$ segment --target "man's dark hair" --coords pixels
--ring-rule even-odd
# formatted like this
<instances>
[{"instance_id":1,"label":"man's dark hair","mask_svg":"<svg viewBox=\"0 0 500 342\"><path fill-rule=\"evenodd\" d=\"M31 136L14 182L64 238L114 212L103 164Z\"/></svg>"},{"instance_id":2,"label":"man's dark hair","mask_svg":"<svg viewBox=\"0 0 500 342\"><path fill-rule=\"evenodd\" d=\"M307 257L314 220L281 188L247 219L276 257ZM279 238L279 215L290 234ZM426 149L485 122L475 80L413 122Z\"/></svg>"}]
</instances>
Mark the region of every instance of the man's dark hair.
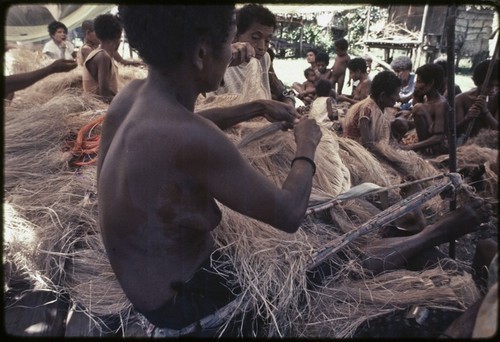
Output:
<instances>
[{"instance_id":1,"label":"man's dark hair","mask_svg":"<svg viewBox=\"0 0 500 342\"><path fill-rule=\"evenodd\" d=\"M440 65L443 69L444 74L444 77L447 77L447 69L448 65L447 60L443 58L439 58L434 61L434 64Z\"/></svg>"},{"instance_id":2,"label":"man's dark hair","mask_svg":"<svg viewBox=\"0 0 500 342\"><path fill-rule=\"evenodd\" d=\"M367 66L366 64L366 60L358 57L359 58L355 58L349 61L347 66L350 71L361 71L362 73L366 73Z\"/></svg>"},{"instance_id":3,"label":"man's dark hair","mask_svg":"<svg viewBox=\"0 0 500 342\"><path fill-rule=\"evenodd\" d=\"M373 79L371 84L370 93L371 98L376 100L383 92L389 95L394 93L401 85L401 81L396 74L391 71L386 70L378 73Z\"/></svg>"},{"instance_id":4,"label":"man's dark hair","mask_svg":"<svg viewBox=\"0 0 500 342\"><path fill-rule=\"evenodd\" d=\"M52 37L56 32L59 28L63 28L66 34L68 33L68 29L67 29L66 25L61 22L57 21L52 21L48 26L48 31L50 36Z\"/></svg>"},{"instance_id":5,"label":"man's dark hair","mask_svg":"<svg viewBox=\"0 0 500 342\"><path fill-rule=\"evenodd\" d=\"M347 50L348 48L348 41L346 39L342 38L339 39L334 41L334 46L343 50Z\"/></svg>"},{"instance_id":6,"label":"man's dark hair","mask_svg":"<svg viewBox=\"0 0 500 342\"><path fill-rule=\"evenodd\" d=\"M321 62L325 62L325 65L328 65L329 63L329 57L327 53L322 51L317 53L315 58L316 64L319 60Z\"/></svg>"},{"instance_id":7,"label":"man's dark hair","mask_svg":"<svg viewBox=\"0 0 500 342\"><path fill-rule=\"evenodd\" d=\"M474 69L472 79L474 83L477 87L482 86L485 80L488 68L491 61L490 58L479 63ZM494 80L498 80L498 60L495 60L493 68L489 82L490 83Z\"/></svg>"},{"instance_id":8,"label":"man's dark hair","mask_svg":"<svg viewBox=\"0 0 500 342\"><path fill-rule=\"evenodd\" d=\"M234 5L201 6L189 5L184 6L162 5L119 5L119 16L123 23L130 46L137 50L142 59L150 65L169 67L192 54L200 39L206 37L215 49L220 48L229 38L229 30L233 22ZM186 25L187 18L191 22Z\"/></svg>"},{"instance_id":9,"label":"man's dark hair","mask_svg":"<svg viewBox=\"0 0 500 342\"><path fill-rule=\"evenodd\" d=\"M272 27L274 31L277 25L276 16L268 9L260 4L256 4L252 3L244 6L237 10L236 14L237 30L237 34L243 34L249 29L252 24L256 22L262 25Z\"/></svg>"},{"instance_id":10,"label":"man's dark hair","mask_svg":"<svg viewBox=\"0 0 500 342\"><path fill-rule=\"evenodd\" d=\"M421 66L417 68L416 73L423 82L427 84L434 82L434 89L440 90L442 86L444 81L444 75L443 68L437 64L429 63Z\"/></svg>"},{"instance_id":11,"label":"man's dark hair","mask_svg":"<svg viewBox=\"0 0 500 342\"><path fill-rule=\"evenodd\" d=\"M332 88L332 84L330 81L323 79L319 79L315 84L316 95L319 97L321 97L330 96L330 95Z\"/></svg>"},{"instance_id":12,"label":"man's dark hair","mask_svg":"<svg viewBox=\"0 0 500 342\"><path fill-rule=\"evenodd\" d=\"M122 29L123 29L121 21L115 16L111 14L103 14L95 18L94 23L95 33L98 39L102 41L106 41L113 40L120 38L122 34Z\"/></svg>"}]
</instances>

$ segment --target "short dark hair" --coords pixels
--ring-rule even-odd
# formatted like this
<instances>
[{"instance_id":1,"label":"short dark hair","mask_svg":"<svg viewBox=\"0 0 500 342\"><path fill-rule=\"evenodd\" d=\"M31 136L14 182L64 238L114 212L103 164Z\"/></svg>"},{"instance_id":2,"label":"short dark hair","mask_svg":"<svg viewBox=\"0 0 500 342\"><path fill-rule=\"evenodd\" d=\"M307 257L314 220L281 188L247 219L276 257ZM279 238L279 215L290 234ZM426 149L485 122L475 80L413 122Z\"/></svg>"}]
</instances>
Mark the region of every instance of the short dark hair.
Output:
<instances>
[{"instance_id":1,"label":"short dark hair","mask_svg":"<svg viewBox=\"0 0 500 342\"><path fill-rule=\"evenodd\" d=\"M339 39L334 41L334 46L343 50L347 50L348 48L348 41L346 39L342 38Z\"/></svg>"},{"instance_id":2,"label":"short dark hair","mask_svg":"<svg viewBox=\"0 0 500 342\"><path fill-rule=\"evenodd\" d=\"M421 80L427 84L434 82L434 89L441 89L444 81L444 74L443 69L440 65L432 63L428 63L421 66L417 68L416 73Z\"/></svg>"},{"instance_id":3,"label":"short dark hair","mask_svg":"<svg viewBox=\"0 0 500 342\"><path fill-rule=\"evenodd\" d=\"M252 24L256 22L262 25L272 27L275 31L277 24L276 16L268 9L260 4L256 4L255 3L245 5L237 10L236 14L237 30L237 34L243 34L249 29Z\"/></svg>"},{"instance_id":4,"label":"short dark hair","mask_svg":"<svg viewBox=\"0 0 500 342\"><path fill-rule=\"evenodd\" d=\"M306 54L310 52L311 52L316 56L318 54L318 50L314 48L311 48L307 50L306 53Z\"/></svg>"},{"instance_id":5,"label":"short dark hair","mask_svg":"<svg viewBox=\"0 0 500 342\"><path fill-rule=\"evenodd\" d=\"M448 66L447 59L441 58L437 58L439 59L434 60L434 64L440 65L443 69L444 77L447 77L447 68Z\"/></svg>"},{"instance_id":6,"label":"short dark hair","mask_svg":"<svg viewBox=\"0 0 500 342\"><path fill-rule=\"evenodd\" d=\"M474 83L477 87L481 86L484 83L489 65L491 61L490 58L479 63L474 69L472 79ZM489 83L493 80L497 80L498 78L498 60L495 60Z\"/></svg>"},{"instance_id":7,"label":"short dark hair","mask_svg":"<svg viewBox=\"0 0 500 342\"><path fill-rule=\"evenodd\" d=\"M304 70L304 75L307 79L307 75L311 72L315 73L314 72L314 68L313 70L311 67L309 67Z\"/></svg>"},{"instance_id":8,"label":"short dark hair","mask_svg":"<svg viewBox=\"0 0 500 342\"><path fill-rule=\"evenodd\" d=\"M50 36L52 37L56 32L59 28L63 28L66 34L68 33L68 30L65 24L61 22L57 21L52 21L48 26L48 31Z\"/></svg>"},{"instance_id":9,"label":"short dark hair","mask_svg":"<svg viewBox=\"0 0 500 342\"><path fill-rule=\"evenodd\" d=\"M142 59L150 65L169 67L191 54L202 37L209 38L210 43L216 48L221 47L229 38L229 30L233 23L234 5L201 5L197 6L193 5L179 6L167 5L119 5L119 15L123 23L130 46L137 50ZM186 19L190 19L190 24L186 26Z\"/></svg>"},{"instance_id":10,"label":"short dark hair","mask_svg":"<svg viewBox=\"0 0 500 342\"><path fill-rule=\"evenodd\" d=\"M92 20L84 20L81 25L81 29L84 34L85 34L86 31L94 31L94 21Z\"/></svg>"},{"instance_id":11,"label":"short dark hair","mask_svg":"<svg viewBox=\"0 0 500 342\"><path fill-rule=\"evenodd\" d=\"M316 95L320 97L330 96L330 95L332 88L332 84L330 81L323 79L319 79L315 84Z\"/></svg>"},{"instance_id":12,"label":"short dark hair","mask_svg":"<svg viewBox=\"0 0 500 342\"><path fill-rule=\"evenodd\" d=\"M329 63L329 57L327 53L322 51L317 53L315 58L316 64L319 60L321 62L325 62L325 65L328 65Z\"/></svg>"},{"instance_id":13,"label":"short dark hair","mask_svg":"<svg viewBox=\"0 0 500 342\"><path fill-rule=\"evenodd\" d=\"M102 41L113 40L117 39L121 37L123 28L120 20L115 16L111 14L103 14L96 17L94 21L95 33L98 39Z\"/></svg>"},{"instance_id":14,"label":"short dark hair","mask_svg":"<svg viewBox=\"0 0 500 342\"><path fill-rule=\"evenodd\" d=\"M373 79L371 85L370 91L370 95L373 99L377 99L383 92L387 94L391 94L395 92L401 85L401 80L391 71L386 70L378 73Z\"/></svg>"},{"instance_id":15,"label":"short dark hair","mask_svg":"<svg viewBox=\"0 0 500 342\"><path fill-rule=\"evenodd\" d=\"M361 71L362 73L366 73L367 67L366 60L358 57L359 58L355 58L349 61L347 66L350 71Z\"/></svg>"}]
</instances>

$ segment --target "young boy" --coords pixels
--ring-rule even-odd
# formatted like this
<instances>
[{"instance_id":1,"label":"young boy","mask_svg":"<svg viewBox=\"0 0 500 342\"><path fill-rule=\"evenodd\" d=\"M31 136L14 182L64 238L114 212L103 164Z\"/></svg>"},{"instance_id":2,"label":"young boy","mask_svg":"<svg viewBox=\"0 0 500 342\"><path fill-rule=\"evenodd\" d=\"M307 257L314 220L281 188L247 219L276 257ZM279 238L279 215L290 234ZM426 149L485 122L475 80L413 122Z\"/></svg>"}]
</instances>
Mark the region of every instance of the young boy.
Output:
<instances>
[{"instance_id":1,"label":"young boy","mask_svg":"<svg viewBox=\"0 0 500 342\"><path fill-rule=\"evenodd\" d=\"M96 35L94 28L94 24L93 20L85 20L81 26L82 31L84 35L84 43L80 49L77 55L77 60L79 65L83 65L88 55L99 46L100 42ZM124 65L137 66L143 65L143 62L124 60L118 51L114 51L113 57L116 61Z\"/></svg>"},{"instance_id":2,"label":"young boy","mask_svg":"<svg viewBox=\"0 0 500 342\"><path fill-rule=\"evenodd\" d=\"M353 81L358 83L351 96L343 95L337 95L337 102L344 101L348 102L352 104L356 103L368 97L370 93L371 81L368 76L367 71L367 65L366 61L362 58L354 58L348 62L348 67L350 76Z\"/></svg>"},{"instance_id":3,"label":"young boy","mask_svg":"<svg viewBox=\"0 0 500 342\"><path fill-rule=\"evenodd\" d=\"M415 104L411 109L411 113L418 137L418 142L407 145L399 145L402 149L418 151L435 156L441 154L448 153L447 142L447 118L449 107L447 100L439 93L443 80L443 74L442 67L436 64L430 63L419 67L416 71L417 78L414 91L414 97L425 98L424 102ZM400 119L396 118L392 125L393 128L401 127ZM402 136L404 132L399 131L395 136ZM408 129L413 125L409 122Z\"/></svg>"},{"instance_id":4,"label":"young boy","mask_svg":"<svg viewBox=\"0 0 500 342\"><path fill-rule=\"evenodd\" d=\"M337 94L333 88L333 74L332 70L327 68L329 63L329 57L327 53L323 52L319 52L316 56L316 64L317 68L316 75L316 79L317 81L321 80L325 80L329 81L332 85L331 94L329 95L336 99Z\"/></svg>"},{"instance_id":5,"label":"young boy","mask_svg":"<svg viewBox=\"0 0 500 342\"><path fill-rule=\"evenodd\" d=\"M348 47L348 40L342 38L335 41L334 45L336 52L336 57L333 65L331 69L332 73L332 86L338 95L342 94L343 87L348 63L350 61L350 57L347 53Z\"/></svg>"},{"instance_id":6,"label":"young boy","mask_svg":"<svg viewBox=\"0 0 500 342\"><path fill-rule=\"evenodd\" d=\"M92 93L101 97L104 102L110 102L117 93L118 89L117 69L113 57L120 44L120 40L122 32L122 26L120 20L116 17L110 14L105 14L97 17L94 22L96 35L100 42L99 47L91 51L84 62L83 69L83 75L82 79L84 92Z\"/></svg>"},{"instance_id":7,"label":"young boy","mask_svg":"<svg viewBox=\"0 0 500 342\"><path fill-rule=\"evenodd\" d=\"M183 328L193 327L198 335L215 335L218 325L209 331L199 323L202 318L215 314L238 295L230 291L226 278L216 273L211 266L211 257L218 258L211 233L218 226L222 215L217 202L243 214L291 233L299 228L307 207L312 184L315 151L321 137L321 130L313 119L303 118L299 120L297 112L288 105L272 100L261 100L232 107L220 108L194 114L194 107L198 94L218 89L232 55L231 43L235 37L234 6L156 6L120 5L119 12L130 44L148 65L147 79L131 81L115 98L109 108L103 128L98 164L99 222L105 248L116 277L135 309L145 317L145 325L153 335L180 335ZM232 125L263 115L271 121L281 121L288 128L294 127L296 154L287 178L280 189L254 169L222 131Z\"/></svg>"}]
</instances>

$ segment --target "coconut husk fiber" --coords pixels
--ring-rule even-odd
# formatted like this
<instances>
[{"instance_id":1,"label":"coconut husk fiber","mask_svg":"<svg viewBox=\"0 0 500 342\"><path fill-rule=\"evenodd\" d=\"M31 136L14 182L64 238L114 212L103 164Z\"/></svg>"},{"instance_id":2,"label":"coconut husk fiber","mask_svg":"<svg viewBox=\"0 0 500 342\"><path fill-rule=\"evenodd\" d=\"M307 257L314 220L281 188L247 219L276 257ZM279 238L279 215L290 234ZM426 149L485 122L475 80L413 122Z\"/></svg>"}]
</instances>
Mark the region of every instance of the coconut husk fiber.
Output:
<instances>
[{"instance_id":1,"label":"coconut husk fiber","mask_svg":"<svg viewBox=\"0 0 500 342\"><path fill-rule=\"evenodd\" d=\"M4 196L4 209L7 204L16 211L9 210L9 218L4 220L5 232L31 231L33 238L24 240L20 243L13 239L5 240L4 250L9 250L5 263L11 263L12 276L38 274L47 281L38 285L54 291L68 294L73 302L97 322L105 315L119 316L123 325L135 319L135 314L115 278L108 261L99 232L97 220L96 166L84 166L76 169L68 166L72 156L65 151L65 137L95 118L100 107L79 105L73 93L69 93L55 99L59 105L49 102L38 110L6 108L5 179L8 188ZM372 215L372 209L360 200L336 206L323 215L307 216L297 234L286 234L262 223L245 217L222 206L223 219L214 233L214 238L222 252L229 256L229 262L237 274L237 282L250 299L245 305L267 321L264 336L319 336L302 328L311 322L326 329L336 321L349 321L351 316L348 310L331 312L341 301L348 307L355 306L366 315L357 321L378 314L387 304L362 302L339 294L333 295L326 290L349 287L354 288L353 279L361 279L358 288L365 296L380 286L359 265L359 255L363 245L373 239L375 235L366 236L342 249L344 257L332 256L330 263L340 269L325 287L315 291L307 291L305 273L307 262L316 249L347 231ZM240 150L253 167L277 184L281 183L289 170L294 148L294 141L292 132L280 132L252 143ZM325 134L316 154L317 172L313 180L313 198L332 198L351 187L350 169L342 162L339 142L331 135ZM462 294L450 299L450 291L437 292L433 293L433 305L461 310L469 298ZM236 144L247 134L262 127L262 123L256 121L228 131L227 136ZM348 337L353 329L348 327L337 331L321 333L321 337ZM436 269L437 274L444 279L458 280L456 272ZM392 281L383 286L397 293L398 282ZM415 290L412 284L404 292L408 297ZM227 265L215 265L223 273ZM403 271L393 278L400 279L405 275ZM27 133L21 132L24 125ZM361 280L367 280L361 287Z\"/></svg>"}]
</instances>

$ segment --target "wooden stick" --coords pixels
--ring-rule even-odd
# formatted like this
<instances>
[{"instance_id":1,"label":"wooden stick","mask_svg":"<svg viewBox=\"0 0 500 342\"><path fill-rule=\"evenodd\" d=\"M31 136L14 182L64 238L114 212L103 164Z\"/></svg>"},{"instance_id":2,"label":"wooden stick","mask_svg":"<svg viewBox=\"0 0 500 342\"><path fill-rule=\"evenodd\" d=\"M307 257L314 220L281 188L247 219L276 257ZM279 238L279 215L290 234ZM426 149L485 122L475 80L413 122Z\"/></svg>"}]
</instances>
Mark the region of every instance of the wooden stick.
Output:
<instances>
[{"instance_id":1,"label":"wooden stick","mask_svg":"<svg viewBox=\"0 0 500 342\"><path fill-rule=\"evenodd\" d=\"M444 190L457 182L457 176L451 181L444 182L440 184L435 184L399 202L385 210L363 224L358 228L335 239L313 254L312 258L307 267L310 270L321 264L325 260L337 252L346 245L359 237L368 233L401 217L411 210L413 210ZM458 179L462 179L459 174Z\"/></svg>"},{"instance_id":2,"label":"wooden stick","mask_svg":"<svg viewBox=\"0 0 500 342\"><path fill-rule=\"evenodd\" d=\"M481 87L479 96L480 95L485 95L487 90L495 62L496 62L499 49L499 41L497 40L494 52L489 64L485 79ZM476 118L473 118L469 124L466 131L465 135L464 135L461 143L463 144L467 141L476 121Z\"/></svg>"}]
</instances>

